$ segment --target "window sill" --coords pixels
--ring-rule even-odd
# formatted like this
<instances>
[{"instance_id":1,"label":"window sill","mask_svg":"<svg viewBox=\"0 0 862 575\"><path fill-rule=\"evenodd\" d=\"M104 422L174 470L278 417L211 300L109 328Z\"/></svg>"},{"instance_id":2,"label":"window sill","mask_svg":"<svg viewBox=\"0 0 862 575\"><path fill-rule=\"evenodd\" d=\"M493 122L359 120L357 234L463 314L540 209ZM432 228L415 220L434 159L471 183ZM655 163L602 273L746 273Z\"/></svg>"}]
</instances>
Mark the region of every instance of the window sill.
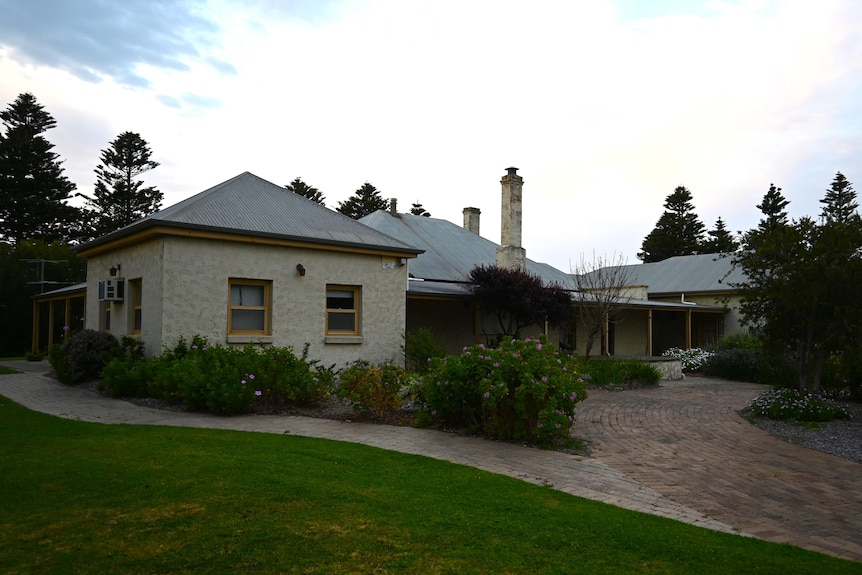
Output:
<instances>
[{"instance_id":1,"label":"window sill","mask_svg":"<svg viewBox=\"0 0 862 575\"><path fill-rule=\"evenodd\" d=\"M325 336L324 343L329 344L360 344L364 343L364 336Z\"/></svg>"},{"instance_id":2,"label":"window sill","mask_svg":"<svg viewBox=\"0 0 862 575\"><path fill-rule=\"evenodd\" d=\"M274 340L273 336L263 335L226 335L226 342L229 344L272 344Z\"/></svg>"}]
</instances>

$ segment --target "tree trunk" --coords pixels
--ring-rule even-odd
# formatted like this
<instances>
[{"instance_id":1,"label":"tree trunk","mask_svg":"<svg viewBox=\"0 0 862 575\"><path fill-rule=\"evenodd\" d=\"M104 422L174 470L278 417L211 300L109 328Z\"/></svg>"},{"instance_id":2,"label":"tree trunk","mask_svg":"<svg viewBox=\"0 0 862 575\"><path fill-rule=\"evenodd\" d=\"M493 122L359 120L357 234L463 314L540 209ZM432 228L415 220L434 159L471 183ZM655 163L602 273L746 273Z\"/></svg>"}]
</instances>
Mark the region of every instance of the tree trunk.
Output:
<instances>
[{"instance_id":1,"label":"tree trunk","mask_svg":"<svg viewBox=\"0 0 862 575\"><path fill-rule=\"evenodd\" d=\"M815 353L811 386L808 392L819 395L821 387L821 380L822 370L827 354L825 348L821 347Z\"/></svg>"}]
</instances>

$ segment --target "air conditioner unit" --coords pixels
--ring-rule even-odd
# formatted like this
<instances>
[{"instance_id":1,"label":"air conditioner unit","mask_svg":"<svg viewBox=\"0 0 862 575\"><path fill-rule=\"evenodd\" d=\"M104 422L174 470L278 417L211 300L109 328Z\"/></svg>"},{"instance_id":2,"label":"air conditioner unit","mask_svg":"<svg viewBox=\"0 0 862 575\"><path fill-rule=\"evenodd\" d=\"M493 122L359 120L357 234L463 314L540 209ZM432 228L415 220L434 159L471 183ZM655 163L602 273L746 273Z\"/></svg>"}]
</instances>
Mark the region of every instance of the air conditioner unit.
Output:
<instances>
[{"instance_id":1,"label":"air conditioner unit","mask_svg":"<svg viewBox=\"0 0 862 575\"><path fill-rule=\"evenodd\" d=\"M113 280L104 280L98 282L98 301L123 301L124 293L124 281L121 279L115 279Z\"/></svg>"}]
</instances>

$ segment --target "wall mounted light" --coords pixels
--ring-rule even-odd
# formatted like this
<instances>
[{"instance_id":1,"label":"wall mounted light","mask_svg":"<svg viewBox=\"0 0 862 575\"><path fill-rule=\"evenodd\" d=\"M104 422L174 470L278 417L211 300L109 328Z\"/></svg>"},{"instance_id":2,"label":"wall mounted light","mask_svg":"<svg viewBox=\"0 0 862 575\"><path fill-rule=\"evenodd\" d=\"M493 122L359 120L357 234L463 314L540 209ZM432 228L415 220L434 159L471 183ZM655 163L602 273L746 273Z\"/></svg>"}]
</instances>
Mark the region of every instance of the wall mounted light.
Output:
<instances>
[{"instance_id":1,"label":"wall mounted light","mask_svg":"<svg viewBox=\"0 0 862 575\"><path fill-rule=\"evenodd\" d=\"M306 273L306 271L305 267L301 264L297 264L296 267L297 272L300 277L304 277Z\"/></svg>"},{"instance_id":2,"label":"wall mounted light","mask_svg":"<svg viewBox=\"0 0 862 575\"><path fill-rule=\"evenodd\" d=\"M121 264L115 264L117 265L111 267L109 270L109 274L113 277L117 275L117 274L121 269Z\"/></svg>"}]
</instances>

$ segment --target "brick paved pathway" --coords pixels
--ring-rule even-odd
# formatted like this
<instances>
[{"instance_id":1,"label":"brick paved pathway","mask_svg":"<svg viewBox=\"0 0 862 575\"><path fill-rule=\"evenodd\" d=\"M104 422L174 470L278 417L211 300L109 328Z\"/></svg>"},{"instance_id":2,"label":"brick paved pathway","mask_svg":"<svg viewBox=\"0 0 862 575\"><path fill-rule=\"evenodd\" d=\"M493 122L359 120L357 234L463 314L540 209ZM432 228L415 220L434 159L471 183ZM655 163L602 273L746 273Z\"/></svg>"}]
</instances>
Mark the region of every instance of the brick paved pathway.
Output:
<instances>
[{"instance_id":1,"label":"brick paved pathway","mask_svg":"<svg viewBox=\"0 0 862 575\"><path fill-rule=\"evenodd\" d=\"M782 442L742 420L735 413L762 389L756 386L691 378L683 382L670 382L658 389L617 392L595 392L580 406L575 434L593 442L594 457L586 458L427 430L291 416L246 416L224 417L150 409L61 384L39 372L45 364L17 364L35 372L0 376L0 394L29 408L62 417L92 422L164 425L292 434L346 441L442 459L548 486L571 494L712 529L745 534L862 561L862 491L860 465Z\"/></svg>"},{"instance_id":2,"label":"brick paved pathway","mask_svg":"<svg viewBox=\"0 0 862 575\"><path fill-rule=\"evenodd\" d=\"M617 392L593 391L579 409L574 434L592 440L595 458L677 502L762 539L781 542L862 561L862 465L782 441L737 416L737 411L764 390L764 386L691 377L679 382L664 382L660 388Z\"/></svg>"}]
</instances>

